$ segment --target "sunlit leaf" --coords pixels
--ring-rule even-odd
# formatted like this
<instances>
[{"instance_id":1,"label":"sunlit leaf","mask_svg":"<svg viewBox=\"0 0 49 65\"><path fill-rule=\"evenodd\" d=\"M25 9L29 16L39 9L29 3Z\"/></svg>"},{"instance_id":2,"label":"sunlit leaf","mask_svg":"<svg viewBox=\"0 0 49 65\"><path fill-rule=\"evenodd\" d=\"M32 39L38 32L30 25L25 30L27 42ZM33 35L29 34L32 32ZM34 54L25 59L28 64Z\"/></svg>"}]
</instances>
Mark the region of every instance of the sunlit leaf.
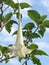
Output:
<instances>
[{"instance_id":1,"label":"sunlit leaf","mask_svg":"<svg viewBox=\"0 0 49 65\"><path fill-rule=\"evenodd\" d=\"M6 23L10 18L11 20L12 14L13 13L8 13L4 18L4 23Z\"/></svg>"},{"instance_id":2,"label":"sunlit leaf","mask_svg":"<svg viewBox=\"0 0 49 65\"><path fill-rule=\"evenodd\" d=\"M40 38L40 35L36 33L32 33L32 38Z\"/></svg>"},{"instance_id":3,"label":"sunlit leaf","mask_svg":"<svg viewBox=\"0 0 49 65\"><path fill-rule=\"evenodd\" d=\"M0 50L1 52L3 48L0 44Z\"/></svg>"},{"instance_id":4,"label":"sunlit leaf","mask_svg":"<svg viewBox=\"0 0 49 65\"><path fill-rule=\"evenodd\" d=\"M35 55L44 55L48 56L47 53L42 50L37 50L37 49L33 51L32 54Z\"/></svg>"},{"instance_id":5,"label":"sunlit leaf","mask_svg":"<svg viewBox=\"0 0 49 65\"><path fill-rule=\"evenodd\" d=\"M34 23L30 22L31 23L27 23L24 27L23 29L31 30L35 27Z\"/></svg>"},{"instance_id":6,"label":"sunlit leaf","mask_svg":"<svg viewBox=\"0 0 49 65\"><path fill-rule=\"evenodd\" d=\"M30 44L32 45L28 46L29 49L34 49L38 48L38 45L34 44Z\"/></svg>"},{"instance_id":7,"label":"sunlit leaf","mask_svg":"<svg viewBox=\"0 0 49 65\"><path fill-rule=\"evenodd\" d=\"M40 14L35 10L28 10L28 16L38 24L40 23L39 18L40 20Z\"/></svg>"},{"instance_id":8,"label":"sunlit leaf","mask_svg":"<svg viewBox=\"0 0 49 65\"><path fill-rule=\"evenodd\" d=\"M40 17L41 21L45 20L47 16L48 15L44 15Z\"/></svg>"},{"instance_id":9,"label":"sunlit leaf","mask_svg":"<svg viewBox=\"0 0 49 65\"><path fill-rule=\"evenodd\" d=\"M0 5L2 2L2 0L0 0Z\"/></svg>"},{"instance_id":10,"label":"sunlit leaf","mask_svg":"<svg viewBox=\"0 0 49 65\"><path fill-rule=\"evenodd\" d=\"M31 7L28 3L20 3L20 5L22 9L26 8Z\"/></svg>"},{"instance_id":11,"label":"sunlit leaf","mask_svg":"<svg viewBox=\"0 0 49 65\"><path fill-rule=\"evenodd\" d=\"M31 57L34 64L41 65L41 64L40 60L36 57L32 55L32 57Z\"/></svg>"},{"instance_id":12,"label":"sunlit leaf","mask_svg":"<svg viewBox=\"0 0 49 65\"><path fill-rule=\"evenodd\" d=\"M46 30L42 25L40 28L40 30L38 30L38 33L43 37Z\"/></svg>"},{"instance_id":13,"label":"sunlit leaf","mask_svg":"<svg viewBox=\"0 0 49 65\"><path fill-rule=\"evenodd\" d=\"M15 31L12 35L18 34L17 33L17 31Z\"/></svg>"},{"instance_id":14,"label":"sunlit leaf","mask_svg":"<svg viewBox=\"0 0 49 65\"><path fill-rule=\"evenodd\" d=\"M11 30L12 24L17 23L15 24L19 24L15 21L14 20L10 20L8 24L5 26L6 29L10 34Z\"/></svg>"},{"instance_id":15,"label":"sunlit leaf","mask_svg":"<svg viewBox=\"0 0 49 65\"><path fill-rule=\"evenodd\" d=\"M3 47L2 50L3 55L9 52L9 49L7 47Z\"/></svg>"},{"instance_id":16,"label":"sunlit leaf","mask_svg":"<svg viewBox=\"0 0 49 65\"><path fill-rule=\"evenodd\" d=\"M45 20L42 25L45 27L48 27L49 29L49 20Z\"/></svg>"}]
</instances>

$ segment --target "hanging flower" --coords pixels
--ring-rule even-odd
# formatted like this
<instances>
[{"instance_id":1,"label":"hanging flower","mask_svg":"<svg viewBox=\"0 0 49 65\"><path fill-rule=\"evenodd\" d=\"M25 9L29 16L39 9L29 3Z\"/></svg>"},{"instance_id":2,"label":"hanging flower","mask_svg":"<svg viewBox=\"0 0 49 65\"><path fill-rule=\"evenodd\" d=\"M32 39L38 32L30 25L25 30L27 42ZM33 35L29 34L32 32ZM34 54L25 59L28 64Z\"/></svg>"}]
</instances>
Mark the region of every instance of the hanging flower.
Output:
<instances>
[{"instance_id":1,"label":"hanging flower","mask_svg":"<svg viewBox=\"0 0 49 65\"><path fill-rule=\"evenodd\" d=\"M17 55L21 57L25 57L25 55L31 53L32 50L29 49L25 47L23 40L23 36L22 31L21 23L19 23L18 28L17 38L16 43L12 46L8 48L10 49L12 54L10 55L16 56Z\"/></svg>"}]
</instances>

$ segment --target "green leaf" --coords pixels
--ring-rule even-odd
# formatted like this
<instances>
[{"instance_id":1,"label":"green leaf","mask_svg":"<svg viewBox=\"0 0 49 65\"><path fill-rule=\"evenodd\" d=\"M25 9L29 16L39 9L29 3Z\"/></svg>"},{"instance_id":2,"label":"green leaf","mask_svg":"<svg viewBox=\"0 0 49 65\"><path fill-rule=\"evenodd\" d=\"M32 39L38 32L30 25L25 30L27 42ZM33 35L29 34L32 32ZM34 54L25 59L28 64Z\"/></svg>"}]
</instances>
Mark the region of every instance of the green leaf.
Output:
<instances>
[{"instance_id":1,"label":"green leaf","mask_svg":"<svg viewBox=\"0 0 49 65\"><path fill-rule=\"evenodd\" d=\"M2 2L2 0L0 0L0 5Z\"/></svg>"},{"instance_id":2,"label":"green leaf","mask_svg":"<svg viewBox=\"0 0 49 65\"><path fill-rule=\"evenodd\" d=\"M48 15L44 15L40 17L41 21L45 20L47 16Z\"/></svg>"},{"instance_id":3,"label":"green leaf","mask_svg":"<svg viewBox=\"0 0 49 65\"><path fill-rule=\"evenodd\" d=\"M9 5L10 6L13 8L15 8L16 5L15 4L12 0L11 1Z\"/></svg>"},{"instance_id":4,"label":"green leaf","mask_svg":"<svg viewBox=\"0 0 49 65\"><path fill-rule=\"evenodd\" d=\"M46 19L47 15L42 15L44 16L40 16L39 23L40 24L42 24L45 19Z\"/></svg>"},{"instance_id":5,"label":"green leaf","mask_svg":"<svg viewBox=\"0 0 49 65\"><path fill-rule=\"evenodd\" d=\"M4 54L5 58L6 58L5 62L8 63L9 61L8 57L9 59L9 55L8 54Z\"/></svg>"},{"instance_id":6,"label":"green leaf","mask_svg":"<svg viewBox=\"0 0 49 65\"><path fill-rule=\"evenodd\" d=\"M22 9L26 8L31 7L28 3L20 3L21 9ZM20 8L19 7L19 3L16 3L15 6L16 9Z\"/></svg>"},{"instance_id":7,"label":"green leaf","mask_svg":"<svg viewBox=\"0 0 49 65\"><path fill-rule=\"evenodd\" d=\"M40 20L40 14L35 10L28 10L28 16L38 24L40 23L39 18Z\"/></svg>"},{"instance_id":8,"label":"green leaf","mask_svg":"<svg viewBox=\"0 0 49 65\"><path fill-rule=\"evenodd\" d=\"M38 33L43 37L44 36L44 32L47 30L42 26L41 26L39 31L38 29Z\"/></svg>"},{"instance_id":9,"label":"green leaf","mask_svg":"<svg viewBox=\"0 0 49 65\"><path fill-rule=\"evenodd\" d=\"M32 38L40 38L40 35L36 33L32 33Z\"/></svg>"},{"instance_id":10,"label":"green leaf","mask_svg":"<svg viewBox=\"0 0 49 65\"><path fill-rule=\"evenodd\" d=\"M34 49L38 48L38 45L34 44L30 44L32 45L28 46L29 49Z\"/></svg>"},{"instance_id":11,"label":"green leaf","mask_svg":"<svg viewBox=\"0 0 49 65\"><path fill-rule=\"evenodd\" d=\"M0 50L1 52L3 48L0 44Z\"/></svg>"},{"instance_id":12,"label":"green leaf","mask_svg":"<svg viewBox=\"0 0 49 65\"><path fill-rule=\"evenodd\" d=\"M41 64L40 60L36 57L32 55L32 57L31 57L34 64L41 65Z\"/></svg>"},{"instance_id":13,"label":"green leaf","mask_svg":"<svg viewBox=\"0 0 49 65\"><path fill-rule=\"evenodd\" d=\"M15 31L12 35L18 34L17 33L17 31Z\"/></svg>"},{"instance_id":14,"label":"green leaf","mask_svg":"<svg viewBox=\"0 0 49 65\"><path fill-rule=\"evenodd\" d=\"M32 53L34 55L44 55L48 56L47 53L41 50L39 50L35 49Z\"/></svg>"},{"instance_id":15,"label":"green leaf","mask_svg":"<svg viewBox=\"0 0 49 65\"><path fill-rule=\"evenodd\" d=\"M27 31L23 31L23 36L29 39L29 42L32 38L32 31L28 30Z\"/></svg>"},{"instance_id":16,"label":"green leaf","mask_svg":"<svg viewBox=\"0 0 49 65\"><path fill-rule=\"evenodd\" d=\"M31 30L35 27L34 23L30 22L31 23L27 23L24 27L23 29Z\"/></svg>"},{"instance_id":17,"label":"green leaf","mask_svg":"<svg viewBox=\"0 0 49 65\"><path fill-rule=\"evenodd\" d=\"M10 4L12 0L3 0L5 4L10 5Z\"/></svg>"},{"instance_id":18,"label":"green leaf","mask_svg":"<svg viewBox=\"0 0 49 65\"><path fill-rule=\"evenodd\" d=\"M19 7L19 3L16 3L15 6L16 9L20 8Z\"/></svg>"},{"instance_id":19,"label":"green leaf","mask_svg":"<svg viewBox=\"0 0 49 65\"><path fill-rule=\"evenodd\" d=\"M19 20L19 15L20 15L22 19L22 14L18 14L20 13L18 12L17 11L16 16Z\"/></svg>"},{"instance_id":20,"label":"green leaf","mask_svg":"<svg viewBox=\"0 0 49 65\"><path fill-rule=\"evenodd\" d=\"M22 9L26 8L31 7L28 3L20 3L21 9Z\"/></svg>"},{"instance_id":21,"label":"green leaf","mask_svg":"<svg viewBox=\"0 0 49 65\"><path fill-rule=\"evenodd\" d=\"M11 0L3 0L5 4L13 8L15 8L15 3Z\"/></svg>"},{"instance_id":22,"label":"green leaf","mask_svg":"<svg viewBox=\"0 0 49 65\"><path fill-rule=\"evenodd\" d=\"M4 23L5 23L10 20L8 19L11 19L12 15L12 13L8 13L4 18Z\"/></svg>"},{"instance_id":23,"label":"green leaf","mask_svg":"<svg viewBox=\"0 0 49 65\"><path fill-rule=\"evenodd\" d=\"M0 21L2 17L2 14L0 14Z\"/></svg>"},{"instance_id":24,"label":"green leaf","mask_svg":"<svg viewBox=\"0 0 49 65\"><path fill-rule=\"evenodd\" d=\"M21 63L22 58L18 57L18 59Z\"/></svg>"},{"instance_id":25,"label":"green leaf","mask_svg":"<svg viewBox=\"0 0 49 65\"><path fill-rule=\"evenodd\" d=\"M44 27L48 27L49 29L49 20L45 20L42 24Z\"/></svg>"},{"instance_id":26,"label":"green leaf","mask_svg":"<svg viewBox=\"0 0 49 65\"><path fill-rule=\"evenodd\" d=\"M5 26L6 29L10 34L12 25L14 23L18 24L16 21L12 20L10 20L8 24Z\"/></svg>"},{"instance_id":27,"label":"green leaf","mask_svg":"<svg viewBox=\"0 0 49 65\"><path fill-rule=\"evenodd\" d=\"M9 49L7 47L3 47L2 49L2 53L3 55L9 52Z\"/></svg>"},{"instance_id":28,"label":"green leaf","mask_svg":"<svg viewBox=\"0 0 49 65\"><path fill-rule=\"evenodd\" d=\"M13 44L9 44L8 46L11 47L9 46L13 46Z\"/></svg>"},{"instance_id":29,"label":"green leaf","mask_svg":"<svg viewBox=\"0 0 49 65\"><path fill-rule=\"evenodd\" d=\"M10 62L9 61L9 59L5 60L6 63Z\"/></svg>"}]
</instances>

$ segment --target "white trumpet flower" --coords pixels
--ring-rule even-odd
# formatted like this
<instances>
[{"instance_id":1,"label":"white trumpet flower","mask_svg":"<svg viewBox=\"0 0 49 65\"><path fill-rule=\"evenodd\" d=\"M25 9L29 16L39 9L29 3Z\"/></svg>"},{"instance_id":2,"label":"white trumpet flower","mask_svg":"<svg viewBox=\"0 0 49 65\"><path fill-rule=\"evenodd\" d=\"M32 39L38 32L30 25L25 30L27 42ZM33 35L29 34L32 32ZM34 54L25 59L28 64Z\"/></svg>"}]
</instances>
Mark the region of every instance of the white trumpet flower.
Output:
<instances>
[{"instance_id":1,"label":"white trumpet flower","mask_svg":"<svg viewBox=\"0 0 49 65\"><path fill-rule=\"evenodd\" d=\"M31 53L32 50L29 49L25 47L23 40L23 37L21 24L21 14L20 16L21 13L20 12L21 8L19 4L19 10L18 8L19 14L18 24L19 22L18 27L18 29L16 42L13 46L9 47L9 51L10 49L12 53L11 55L13 56L17 56L17 55L21 57L25 57L25 55ZM18 4L20 2L17 0Z\"/></svg>"},{"instance_id":2,"label":"white trumpet flower","mask_svg":"<svg viewBox=\"0 0 49 65\"><path fill-rule=\"evenodd\" d=\"M12 55L12 56L16 56L17 55L21 57L25 57L25 55L31 53L32 50L29 49L25 47L23 40L23 36L22 31L21 23L19 23L18 28L18 30L16 42L12 47L9 47L10 51L11 49Z\"/></svg>"}]
</instances>

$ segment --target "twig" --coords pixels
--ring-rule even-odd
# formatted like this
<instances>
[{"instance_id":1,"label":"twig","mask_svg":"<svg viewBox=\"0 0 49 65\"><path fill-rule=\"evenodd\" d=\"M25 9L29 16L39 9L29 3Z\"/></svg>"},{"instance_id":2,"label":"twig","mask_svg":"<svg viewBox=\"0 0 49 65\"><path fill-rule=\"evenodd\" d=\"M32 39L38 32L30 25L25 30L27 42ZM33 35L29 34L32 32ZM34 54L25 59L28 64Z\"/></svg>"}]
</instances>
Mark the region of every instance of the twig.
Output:
<instances>
[{"instance_id":1,"label":"twig","mask_svg":"<svg viewBox=\"0 0 49 65\"><path fill-rule=\"evenodd\" d=\"M0 62L2 62L8 59L11 59L17 56L13 56L11 57L5 58L0 60Z\"/></svg>"},{"instance_id":2,"label":"twig","mask_svg":"<svg viewBox=\"0 0 49 65\"><path fill-rule=\"evenodd\" d=\"M9 7L8 5L4 10L3 12L7 10Z\"/></svg>"},{"instance_id":3,"label":"twig","mask_svg":"<svg viewBox=\"0 0 49 65\"><path fill-rule=\"evenodd\" d=\"M4 22L3 27L9 23L10 21L8 20L9 21L5 23Z\"/></svg>"},{"instance_id":4,"label":"twig","mask_svg":"<svg viewBox=\"0 0 49 65\"><path fill-rule=\"evenodd\" d=\"M35 33L38 29L38 27L37 27L34 32Z\"/></svg>"},{"instance_id":5,"label":"twig","mask_svg":"<svg viewBox=\"0 0 49 65\"><path fill-rule=\"evenodd\" d=\"M24 65L26 62L26 65L27 65L27 61L30 59L28 59L21 65Z\"/></svg>"}]
</instances>

